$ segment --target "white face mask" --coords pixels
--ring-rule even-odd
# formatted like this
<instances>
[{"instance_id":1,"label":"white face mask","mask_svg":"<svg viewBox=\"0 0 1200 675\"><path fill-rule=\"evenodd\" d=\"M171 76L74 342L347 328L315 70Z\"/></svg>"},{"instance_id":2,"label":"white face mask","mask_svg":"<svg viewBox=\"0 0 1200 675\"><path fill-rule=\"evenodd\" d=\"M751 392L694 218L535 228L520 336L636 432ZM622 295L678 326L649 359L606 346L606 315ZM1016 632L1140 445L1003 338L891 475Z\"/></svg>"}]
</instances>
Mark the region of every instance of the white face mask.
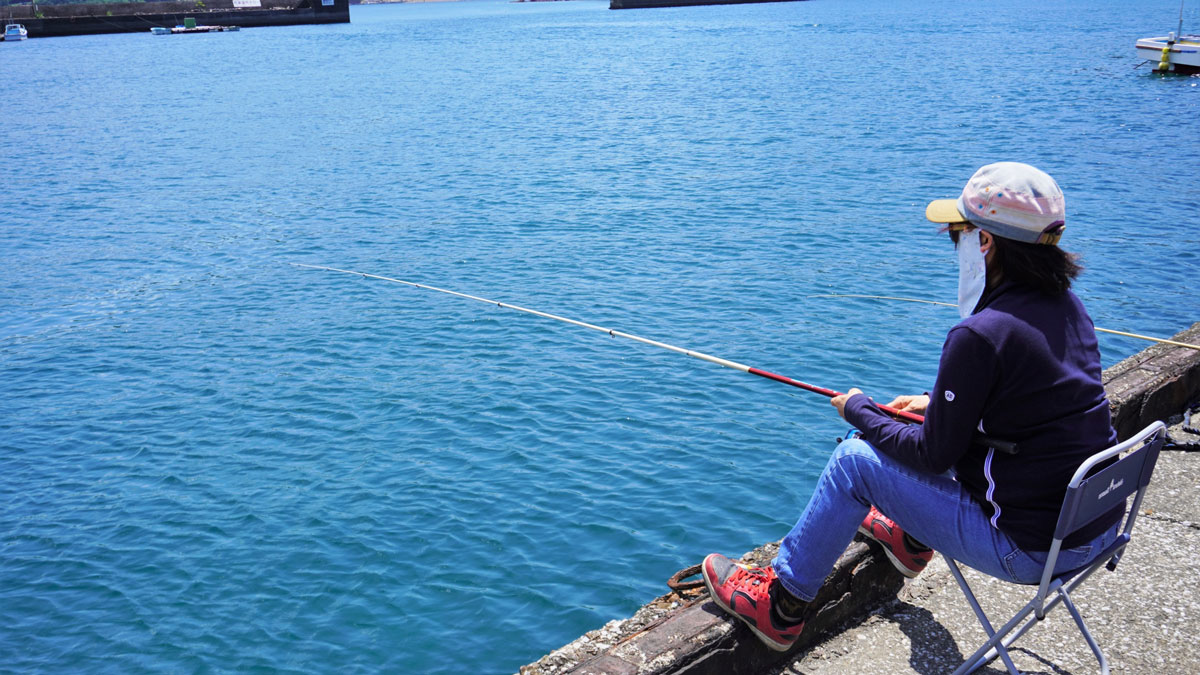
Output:
<instances>
[{"instance_id":1,"label":"white face mask","mask_svg":"<svg viewBox=\"0 0 1200 675\"><path fill-rule=\"evenodd\" d=\"M958 296L958 305L960 317L965 318L969 316L982 297L986 284L986 267L984 254L981 250L979 231L977 228L960 234L957 248L959 267Z\"/></svg>"}]
</instances>

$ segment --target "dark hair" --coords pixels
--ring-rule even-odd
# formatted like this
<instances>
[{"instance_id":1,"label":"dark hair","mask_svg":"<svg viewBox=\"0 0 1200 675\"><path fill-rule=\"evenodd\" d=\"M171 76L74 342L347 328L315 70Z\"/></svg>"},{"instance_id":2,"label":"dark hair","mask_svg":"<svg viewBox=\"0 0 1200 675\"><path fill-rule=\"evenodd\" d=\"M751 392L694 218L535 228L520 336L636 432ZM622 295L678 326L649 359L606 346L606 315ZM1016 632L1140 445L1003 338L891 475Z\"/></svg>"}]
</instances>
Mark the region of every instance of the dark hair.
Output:
<instances>
[{"instance_id":1,"label":"dark hair","mask_svg":"<svg viewBox=\"0 0 1200 675\"><path fill-rule=\"evenodd\" d=\"M1063 250L1056 245L1027 243L1001 237L993 236L994 253L990 267L994 267L1006 281L1011 281L1037 290L1047 295L1060 295L1069 289L1073 280L1082 272L1083 268L1078 262L1078 256Z\"/></svg>"},{"instance_id":2,"label":"dark hair","mask_svg":"<svg viewBox=\"0 0 1200 675\"><path fill-rule=\"evenodd\" d=\"M1026 243L993 235L993 258L988 273L990 287L993 276L997 271L1003 279L1030 287L1048 295L1059 295L1070 289L1072 281L1083 271L1077 255L1064 251L1056 245ZM960 231L947 229L957 249Z\"/></svg>"}]
</instances>

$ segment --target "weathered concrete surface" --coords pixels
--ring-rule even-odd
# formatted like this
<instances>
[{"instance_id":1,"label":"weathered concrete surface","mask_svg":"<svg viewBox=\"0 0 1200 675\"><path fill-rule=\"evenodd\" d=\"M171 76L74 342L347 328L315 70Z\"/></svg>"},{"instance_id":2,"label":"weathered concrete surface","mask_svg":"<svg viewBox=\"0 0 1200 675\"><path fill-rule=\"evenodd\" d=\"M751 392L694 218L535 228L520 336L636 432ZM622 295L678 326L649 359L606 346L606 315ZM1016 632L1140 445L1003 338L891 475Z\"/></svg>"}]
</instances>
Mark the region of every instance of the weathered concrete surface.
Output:
<instances>
[{"instance_id":1,"label":"weathered concrete surface","mask_svg":"<svg viewBox=\"0 0 1200 675\"><path fill-rule=\"evenodd\" d=\"M1195 528L1200 528L1200 453L1172 451L1165 451L1160 454L1142 509L1153 517L1165 519ZM1200 574L1200 557L1195 560L1196 568Z\"/></svg>"},{"instance_id":2,"label":"weathered concrete surface","mask_svg":"<svg viewBox=\"0 0 1200 675\"><path fill-rule=\"evenodd\" d=\"M1072 596L1105 653L1113 673L1164 674L1200 672L1200 565L1200 492L1200 453L1169 451L1162 454L1124 559L1115 571L1100 570ZM897 599L876 611L870 618L821 644L774 673L790 675L832 673L924 674L949 672L986 639L984 633L939 555L921 576L908 583ZM1059 607L1018 641L1012 653L1015 664L1023 673L1095 673L1100 669L1068 614ZM1003 622L1032 597L1033 589L999 582L967 568L964 573L994 623ZM977 673L1006 673L1001 662L995 661Z\"/></svg>"},{"instance_id":3,"label":"weathered concrete surface","mask_svg":"<svg viewBox=\"0 0 1200 675\"><path fill-rule=\"evenodd\" d=\"M1200 396L1200 351L1161 344L1156 344L1104 371L1103 380L1113 413L1113 426L1123 440L1155 420L1165 420L1181 413ZM1200 321L1188 329L1174 336L1171 340L1189 344L1200 344Z\"/></svg>"},{"instance_id":4,"label":"weathered concrete surface","mask_svg":"<svg viewBox=\"0 0 1200 675\"><path fill-rule=\"evenodd\" d=\"M940 557L896 596L885 589L899 587L901 579L876 547L854 543L836 567L830 579L860 577L860 583L828 582L819 599L826 606L810 624L784 665L749 631L705 599L703 590L686 597L667 595L644 607L631 619L613 622L522 669L522 675L644 675L674 673L808 673L812 672L919 673L948 672L986 638ZM1191 636L1200 631L1200 571L1200 454L1175 450L1162 452L1129 552L1116 573L1098 572L1076 596L1116 673L1200 673L1200 648ZM1125 439L1156 419L1171 420L1171 438L1177 448L1200 450L1200 436L1184 429L1200 427L1200 351L1157 344L1103 372L1118 435ZM1069 615L1057 610L1019 642L1013 659L1023 672L1094 672L1097 666L1085 643L1075 634ZM1013 613L1033 595L1027 588L990 580L968 568L966 574L993 620ZM742 558L753 565L766 564L775 553L770 544ZM1199 323L1173 337L1176 342L1200 344ZM850 618L871 617L841 633L832 633ZM1191 421L1179 417L1191 405L1197 408Z\"/></svg>"},{"instance_id":5,"label":"weathered concrete surface","mask_svg":"<svg viewBox=\"0 0 1200 675\"><path fill-rule=\"evenodd\" d=\"M792 655L816 643L825 633L861 613L863 607L878 604L895 596L904 580L878 551L861 540L853 542L835 565L815 601L821 609L809 621L804 634L788 653L774 652L763 645L745 626L733 620L709 600L703 587L684 594L669 594L642 608L631 620L611 623L521 669L521 675L653 675L663 673L731 675L760 673L787 662ZM769 544L744 555L742 561L757 566L767 565L777 552L778 544Z\"/></svg>"}]
</instances>

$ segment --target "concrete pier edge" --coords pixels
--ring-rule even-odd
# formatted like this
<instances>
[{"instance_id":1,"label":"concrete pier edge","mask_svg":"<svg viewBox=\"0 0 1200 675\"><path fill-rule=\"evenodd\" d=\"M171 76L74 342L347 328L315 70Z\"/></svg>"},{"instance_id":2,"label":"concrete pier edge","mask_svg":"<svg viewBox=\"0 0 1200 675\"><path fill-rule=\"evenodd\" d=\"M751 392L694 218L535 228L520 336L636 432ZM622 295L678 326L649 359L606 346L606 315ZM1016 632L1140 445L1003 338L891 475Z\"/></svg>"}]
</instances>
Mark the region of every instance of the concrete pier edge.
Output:
<instances>
[{"instance_id":1,"label":"concrete pier edge","mask_svg":"<svg viewBox=\"0 0 1200 675\"><path fill-rule=\"evenodd\" d=\"M788 652L772 652L747 629L710 602L704 589L667 593L644 606L629 619L615 620L520 669L520 675L577 675L756 674L776 669L892 602L905 583L877 546L856 538L836 564L817 599L821 609L812 617L798 643ZM1200 427L1200 351L1157 343L1104 371L1103 378L1113 412L1113 426L1124 439L1156 419L1170 424L1171 448L1177 451L1200 451L1200 435L1187 430ZM756 566L772 560L779 544L772 542L746 554L741 560ZM1180 343L1200 344L1200 321L1170 339ZM1196 409L1190 422L1184 416L1191 406Z\"/></svg>"},{"instance_id":2,"label":"concrete pier edge","mask_svg":"<svg viewBox=\"0 0 1200 675\"><path fill-rule=\"evenodd\" d=\"M37 5L11 5L9 21L22 23L27 29L29 38L57 37L120 33L149 33L151 27L175 27L190 17L202 25L217 26L257 27L349 23L349 0L261 0L259 8L238 8L233 5L233 0L210 0L203 2L188 0L170 0L136 3Z\"/></svg>"}]
</instances>

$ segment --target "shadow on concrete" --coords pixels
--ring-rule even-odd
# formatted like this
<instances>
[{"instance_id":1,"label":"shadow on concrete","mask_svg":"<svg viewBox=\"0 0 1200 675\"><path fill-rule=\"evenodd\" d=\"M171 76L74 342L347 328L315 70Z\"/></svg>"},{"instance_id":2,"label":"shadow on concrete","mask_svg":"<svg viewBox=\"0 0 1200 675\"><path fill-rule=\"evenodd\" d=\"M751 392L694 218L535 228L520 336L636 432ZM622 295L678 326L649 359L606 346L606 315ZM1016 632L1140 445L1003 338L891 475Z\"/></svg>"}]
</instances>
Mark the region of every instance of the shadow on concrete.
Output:
<instances>
[{"instance_id":1,"label":"shadow on concrete","mask_svg":"<svg viewBox=\"0 0 1200 675\"><path fill-rule=\"evenodd\" d=\"M908 662L915 672L924 675L950 672L965 658L949 631L938 622L929 610L900 601L885 617L895 623L902 633L906 635L913 646Z\"/></svg>"},{"instance_id":2,"label":"shadow on concrete","mask_svg":"<svg viewBox=\"0 0 1200 675\"><path fill-rule=\"evenodd\" d=\"M906 603L900 602L882 618L892 621L908 638L913 647L908 663L915 673L926 675L951 672L960 665L969 654L964 654L950 632L936 620L929 610ZM1022 664L1021 672L1026 675L1071 675L1070 671L1064 670L1033 652L1021 647L1019 645L1008 649L1011 655L1022 654L1030 660L1045 666L1045 670L1030 670L1028 661ZM983 675L1007 675L1008 671L1001 660L995 659L974 672ZM969 646L972 653L980 644L974 644Z\"/></svg>"},{"instance_id":3,"label":"shadow on concrete","mask_svg":"<svg viewBox=\"0 0 1200 675\"><path fill-rule=\"evenodd\" d=\"M1021 672L1031 675L1071 675L1071 671L1064 670L1037 654L1021 647L1009 647L1010 655L1019 653L1047 667L1050 670L1029 670L1027 662ZM994 661L985 668L975 672L979 673L1004 675L1008 673L1000 661ZM1086 666L1083 672L1091 672Z\"/></svg>"}]
</instances>

